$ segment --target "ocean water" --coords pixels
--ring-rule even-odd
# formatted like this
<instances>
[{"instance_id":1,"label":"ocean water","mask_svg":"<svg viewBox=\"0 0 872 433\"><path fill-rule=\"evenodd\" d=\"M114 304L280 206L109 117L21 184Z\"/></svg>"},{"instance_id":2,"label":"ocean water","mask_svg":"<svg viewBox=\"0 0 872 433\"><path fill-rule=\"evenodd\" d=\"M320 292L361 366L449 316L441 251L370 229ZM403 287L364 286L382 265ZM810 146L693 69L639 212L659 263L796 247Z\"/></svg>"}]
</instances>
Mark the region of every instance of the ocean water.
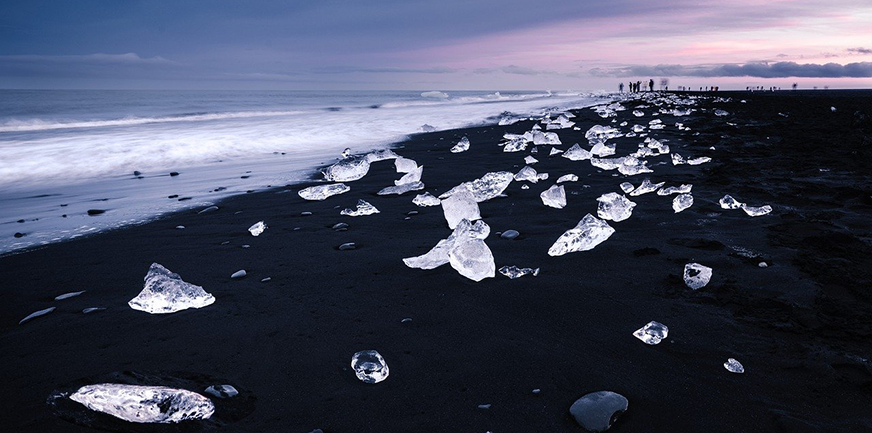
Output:
<instances>
[{"instance_id":1,"label":"ocean water","mask_svg":"<svg viewBox=\"0 0 872 433\"><path fill-rule=\"evenodd\" d=\"M439 130L494 123L502 112L533 116L547 110L586 107L602 100L596 96L578 93L524 92L447 92L449 97L422 96L422 92L219 91L112 91L0 90L0 253L72 238L119 226L144 222L169 211L208 205L226 196L305 180L320 165L333 162L346 147L357 154L392 145L429 124ZM88 216L88 209L106 210L102 215Z\"/></svg>"}]
</instances>

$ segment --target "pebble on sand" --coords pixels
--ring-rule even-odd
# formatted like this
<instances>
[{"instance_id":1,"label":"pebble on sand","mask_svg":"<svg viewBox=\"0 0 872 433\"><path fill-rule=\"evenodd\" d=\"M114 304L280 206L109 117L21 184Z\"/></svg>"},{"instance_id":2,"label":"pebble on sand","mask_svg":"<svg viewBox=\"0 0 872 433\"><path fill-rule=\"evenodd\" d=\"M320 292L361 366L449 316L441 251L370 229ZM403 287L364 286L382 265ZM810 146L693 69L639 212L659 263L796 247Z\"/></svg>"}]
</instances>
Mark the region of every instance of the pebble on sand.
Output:
<instances>
[{"instance_id":1,"label":"pebble on sand","mask_svg":"<svg viewBox=\"0 0 872 433\"><path fill-rule=\"evenodd\" d=\"M617 419L620 414L627 410L628 406L628 400L622 395L609 391L601 391L590 393L578 399L570 408L570 413L581 426L591 432L602 432L608 430Z\"/></svg>"}]
</instances>

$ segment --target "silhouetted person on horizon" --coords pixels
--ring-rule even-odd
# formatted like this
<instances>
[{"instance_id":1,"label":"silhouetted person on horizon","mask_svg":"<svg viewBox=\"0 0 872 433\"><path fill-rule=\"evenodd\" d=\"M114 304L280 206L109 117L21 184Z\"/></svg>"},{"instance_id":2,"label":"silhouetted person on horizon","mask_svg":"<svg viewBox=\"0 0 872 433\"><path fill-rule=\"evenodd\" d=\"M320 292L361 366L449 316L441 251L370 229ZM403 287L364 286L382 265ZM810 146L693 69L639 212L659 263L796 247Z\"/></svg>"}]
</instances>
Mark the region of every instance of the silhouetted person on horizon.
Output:
<instances>
[{"instance_id":1,"label":"silhouetted person on horizon","mask_svg":"<svg viewBox=\"0 0 872 433\"><path fill-rule=\"evenodd\" d=\"M624 85L622 81L619 85L619 92L622 93L623 93L624 89Z\"/></svg>"},{"instance_id":2,"label":"silhouetted person on horizon","mask_svg":"<svg viewBox=\"0 0 872 433\"><path fill-rule=\"evenodd\" d=\"M649 91L653 91L654 82L653 79L650 79L648 84L649 90Z\"/></svg>"}]
</instances>

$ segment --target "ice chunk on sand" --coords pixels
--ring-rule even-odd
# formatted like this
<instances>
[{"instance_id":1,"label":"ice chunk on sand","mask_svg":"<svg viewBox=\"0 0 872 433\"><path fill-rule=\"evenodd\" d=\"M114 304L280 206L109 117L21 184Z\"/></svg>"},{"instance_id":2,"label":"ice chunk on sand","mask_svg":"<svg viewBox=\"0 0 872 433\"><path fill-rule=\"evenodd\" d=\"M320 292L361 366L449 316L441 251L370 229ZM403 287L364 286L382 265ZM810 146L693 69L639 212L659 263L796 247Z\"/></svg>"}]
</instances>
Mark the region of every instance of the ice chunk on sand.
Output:
<instances>
[{"instance_id":1,"label":"ice chunk on sand","mask_svg":"<svg viewBox=\"0 0 872 433\"><path fill-rule=\"evenodd\" d=\"M729 112L726 111L721 109L716 109L714 112L715 115L721 117L729 115Z\"/></svg>"},{"instance_id":2,"label":"ice chunk on sand","mask_svg":"<svg viewBox=\"0 0 872 433\"><path fill-rule=\"evenodd\" d=\"M371 152L365 156L366 160L371 163L385 160L394 159L400 157L390 149L383 149Z\"/></svg>"},{"instance_id":3,"label":"ice chunk on sand","mask_svg":"<svg viewBox=\"0 0 872 433\"><path fill-rule=\"evenodd\" d=\"M555 148L551 148L550 153L549 151L549 156L553 156L561 153L564 151Z\"/></svg>"},{"instance_id":4,"label":"ice chunk on sand","mask_svg":"<svg viewBox=\"0 0 872 433\"><path fill-rule=\"evenodd\" d=\"M378 383L383 381L389 376L389 368L381 354L374 350L365 350L354 354L351 361L351 366L355 373L358 379L365 383L372 384Z\"/></svg>"},{"instance_id":5,"label":"ice chunk on sand","mask_svg":"<svg viewBox=\"0 0 872 433\"><path fill-rule=\"evenodd\" d=\"M616 193L608 193L597 198L598 204L597 214L601 218L618 222L628 219L631 215L636 204L625 197Z\"/></svg>"},{"instance_id":6,"label":"ice chunk on sand","mask_svg":"<svg viewBox=\"0 0 872 433\"><path fill-rule=\"evenodd\" d=\"M685 283L690 289L697 290L707 285L712 277L712 268L707 267L698 263L689 263L685 265L683 277Z\"/></svg>"},{"instance_id":7,"label":"ice chunk on sand","mask_svg":"<svg viewBox=\"0 0 872 433\"><path fill-rule=\"evenodd\" d=\"M519 181L528 181L532 183L537 183L539 179L538 178L538 174L535 169L529 166L526 166L519 171L519 172L514 175L514 180Z\"/></svg>"},{"instance_id":8,"label":"ice chunk on sand","mask_svg":"<svg viewBox=\"0 0 872 433\"><path fill-rule=\"evenodd\" d=\"M686 161L684 157L677 153L672 153L671 156L671 160L673 165L677 165L686 164Z\"/></svg>"},{"instance_id":9,"label":"ice chunk on sand","mask_svg":"<svg viewBox=\"0 0 872 433\"><path fill-rule=\"evenodd\" d=\"M43 316L52 312L57 308L55 307L51 307L36 311L30 314L24 318L19 322L19 325L23 324L35 318Z\"/></svg>"},{"instance_id":10,"label":"ice chunk on sand","mask_svg":"<svg viewBox=\"0 0 872 433\"><path fill-rule=\"evenodd\" d=\"M664 125L660 119L654 119L649 122L649 129L654 130L664 129Z\"/></svg>"},{"instance_id":11,"label":"ice chunk on sand","mask_svg":"<svg viewBox=\"0 0 872 433\"><path fill-rule=\"evenodd\" d=\"M534 164L538 162L538 160L531 155L529 155L524 159L525 163L525 164L530 165Z\"/></svg>"},{"instance_id":12,"label":"ice chunk on sand","mask_svg":"<svg viewBox=\"0 0 872 433\"><path fill-rule=\"evenodd\" d=\"M70 399L83 405L91 410L107 414L125 421L136 423L157 423L162 424L177 423L187 420L208 419L214 414L215 408L209 399L197 393L186 390L159 386L149 386L105 383L83 386L71 395Z\"/></svg>"},{"instance_id":13,"label":"ice chunk on sand","mask_svg":"<svg viewBox=\"0 0 872 433\"><path fill-rule=\"evenodd\" d=\"M566 182L574 182L578 181L578 176L574 174L567 174L558 178L556 182L558 184Z\"/></svg>"},{"instance_id":14,"label":"ice chunk on sand","mask_svg":"<svg viewBox=\"0 0 872 433\"><path fill-rule=\"evenodd\" d=\"M395 159L395 165L397 173L407 173L414 170L418 167L416 161L401 156Z\"/></svg>"},{"instance_id":15,"label":"ice chunk on sand","mask_svg":"<svg viewBox=\"0 0 872 433\"><path fill-rule=\"evenodd\" d=\"M531 140L534 145L558 145L562 144L557 134L553 132L547 132L543 133L540 131L533 131L531 135Z\"/></svg>"},{"instance_id":16,"label":"ice chunk on sand","mask_svg":"<svg viewBox=\"0 0 872 433\"><path fill-rule=\"evenodd\" d=\"M450 228L452 229L456 228L458 223L465 219L471 221L481 219L478 205L472 193L468 189L462 188L455 193L441 202L445 218Z\"/></svg>"},{"instance_id":17,"label":"ice chunk on sand","mask_svg":"<svg viewBox=\"0 0 872 433\"><path fill-rule=\"evenodd\" d=\"M206 393L222 399L230 398L238 395L238 390L234 387L230 385L224 384L225 385L218 384L220 385L212 385L206 388L205 391Z\"/></svg>"},{"instance_id":18,"label":"ice chunk on sand","mask_svg":"<svg viewBox=\"0 0 872 433\"><path fill-rule=\"evenodd\" d=\"M588 213L575 227L567 231L559 237L557 241L551 246L548 252L549 256L560 256L570 252L585 251L592 249L607 239L616 231L604 221L595 217Z\"/></svg>"},{"instance_id":19,"label":"ice chunk on sand","mask_svg":"<svg viewBox=\"0 0 872 433\"><path fill-rule=\"evenodd\" d=\"M637 196L652 192L657 190L663 186L666 182L662 182L655 184L652 183L649 178L645 178L640 186L628 194L631 196Z\"/></svg>"},{"instance_id":20,"label":"ice chunk on sand","mask_svg":"<svg viewBox=\"0 0 872 433\"><path fill-rule=\"evenodd\" d=\"M420 182L421 180L423 170L423 166L420 166L410 171L399 179L394 181L395 185L401 185L415 183Z\"/></svg>"},{"instance_id":21,"label":"ice chunk on sand","mask_svg":"<svg viewBox=\"0 0 872 433\"><path fill-rule=\"evenodd\" d=\"M743 204L741 207L745 212L748 215L752 217L760 216L764 215L769 214L772 210L771 206L765 205L760 207L756 207L748 206Z\"/></svg>"},{"instance_id":22,"label":"ice chunk on sand","mask_svg":"<svg viewBox=\"0 0 872 433\"><path fill-rule=\"evenodd\" d=\"M696 157L698 158L687 159L687 164L692 166L699 165L712 161L710 157Z\"/></svg>"},{"instance_id":23,"label":"ice chunk on sand","mask_svg":"<svg viewBox=\"0 0 872 433\"><path fill-rule=\"evenodd\" d=\"M591 153L586 150L581 148L578 143L577 143L572 146L565 152L561 156L568 159L573 161L586 160L591 158Z\"/></svg>"},{"instance_id":24,"label":"ice chunk on sand","mask_svg":"<svg viewBox=\"0 0 872 433\"><path fill-rule=\"evenodd\" d=\"M463 276L477 282L485 278L491 278L495 276L495 265L492 253L483 240L475 238L466 237L458 239L449 251L449 264Z\"/></svg>"},{"instance_id":25,"label":"ice chunk on sand","mask_svg":"<svg viewBox=\"0 0 872 433\"><path fill-rule=\"evenodd\" d=\"M723 209L738 209L746 205L745 204L737 201L733 197L729 195L725 195L724 197L719 200L720 207Z\"/></svg>"},{"instance_id":26,"label":"ice chunk on sand","mask_svg":"<svg viewBox=\"0 0 872 433\"><path fill-rule=\"evenodd\" d=\"M55 301L58 301L78 296L86 292L84 291L77 291L73 292L70 292L59 295L54 298Z\"/></svg>"},{"instance_id":27,"label":"ice chunk on sand","mask_svg":"<svg viewBox=\"0 0 872 433\"><path fill-rule=\"evenodd\" d=\"M305 200L320 201L332 196L344 193L350 190L350 187L342 183L337 183L333 184L321 185L309 187L299 191L298 195Z\"/></svg>"},{"instance_id":28,"label":"ice chunk on sand","mask_svg":"<svg viewBox=\"0 0 872 433\"><path fill-rule=\"evenodd\" d=\"M341 215L352 216L361 216L374 214L381 213L378 209L371 204L365 201L366 200L359 199L357 205L355 209L346 208L340 212Z\"/></svg>"},{"instance_id":29,"label":"ice chunk on sand","mask_svg":"<svg viewBox=\"0 0 872 433\"><path fill-rule=\"evenodd\" d=\"M191 308L200 308L210 305L215 302L214 296L208 293L201 287L183 281L179 275L174 273L157 263L153 263L144 279L144 288L137 296L129 301L128 305L133 309L142 311L152 314L160 314L171 313Z\"/></svg>"},{"instance_id":30,"label":"ice chunk on sand","mask_svg":"<svg viewBox=\"0 0 872 433\"><path fill-rule=\"evenodd\" d=\"M672 207L675 213L678 213L692 206L694 201L692 194L680 194L673 199Z\"/></svg>"},{"instance_id":31,"label":"ice chunk on sand","mask_svg":"<svg viewBox=\"0 0 872 433\"><path fill-rule=\"evenodd\" d=\"M264 222L265 221L260 221L249 227L248 231L252 234L251 235L256 237L263 233L268 227L267 226Z\"/></svg>"},{"instance_id":32,"label":"ice chunk on sand","mask_svg":"<svg viewBox=\"0 0 872 433\"><path fill-rule=\"evenodd\" d=\"M601 141L597 141L590 150L590 154L601 157L607 156L614 155L616 151L616 145L613 143L608 143Z\"/></svg>"},{"instance_id":33,"label":"ice chunk on sand","mask_svg":"<svg viewBox=\"0 0 872 433\"><path fill-rule=\"evenodd\" d=\"M527 140L523 138L515 138L505 143L503 147L503 152L519 152L525 150L527 147Z\"/></svg>"},{"instance_id":34,"label":"ice chunk on sand","mask_svg":"<svg viewBox=\"0 0 872 433\"><path fill-rule=\"evenodd\" d=\"M627 156L622 158L621 164L617 166L619 173L629 176L645 173L650 173L654 171L647 167L647 162L632 156Z\"/></svg>"},{"instance_id":35,"label":"ice chunk on sand","mask_svg":"<svg viewBox=\"0 0 872 433\"><path fill-rule=\"evenodd\" d=\"M441 200L432 195L428 191L423 194L419 194L413 199L413 203L418 206L421 207L439 206L441 204Z\"/></svg>"},{"instance_id":36,"label":"ice chunk on sand","mask_svg":"<svg viewBox=\"0 0 872 433\"><path fill-rule=\"evenodd\" d=\"M643 117L645 113L639 110L635 110L631 113L635 116L638 117Z\"/></svg>"},{"instance_id":37,"label":"ice chunk on sand","mask_svg":"<svg viewBox=\"0 0 872 433\"><path fill-rule=\"evenodd\" d=\"M566 198L564 188L562 185L554 185L540 194L540 197L543 203L547 206L559 209L566 207Z\"/></svg>"},{"instance_id":38,"label":"ice chunk on sand","mask_svg":"<svg viewBox=\"0 0 872 433\"><path fill-rule=\"evenodd\" d=\"M406 183L399 185L384 188L377 193L379 195L388 195L395 194L400 195L412 191L422 190L425 186L422 182L418 181L419 182Z\"/></svg>"},{"instance_id":39,"label":"ice chunk on sand","mask_svg":"<svg viewBox=\"0 0 872 433\"><path fill-rule=\"evenodd\" d=\"M541 181L546 180L549 178L549 174L547 173L538 173L537 175L537 179Z\"/></svg>"},{"instance_id":40,"label":"ice chunk on sand","mask_svg":"<svg viewBox=\"0 0 872 433\"><path fill-rule=\"evenodd\" d=\"M370 168L370 161L365 158L360 158L344 160L336 163L324 170L324 178L329 181L336 182L354 181L363 178L368 172Z\"/></svg>"},{"instance_id":41,"label":"ice chunk on sand","mask_svg":"<svg viewBox=\"0 0 872 433\"><path fill-rule=\"evenodd\" d=\"M634 190L636 188L629 182L624 182L619 185L623 192L628 193Z\"/></svg>"},{"instance_id":42,"label":"ice chunk on sand","mask_svg":"<svg viewBox=\"0 0 872 433\"><path fill-rule=\"evenodd\" d=\"M650 345L654 345L658 344L668 336L668 327L656 321L651 321L643 327L637 330L633 334L634 336L645 343Z\"/></svg>"},{"instance_id":43,"label":"ice chunk on sand","mask_svg":"<svg viewBox=\"0 0 872 433\"><path fill-rule=\"evenodd\" d=\"M644 126L638 124L634 124L633 128L632 126L632 131L635 133L640 133L644 132L645 128Z\"/></svg>"},{"instance_id":44,"label":"ice chunk on sand","mask_svg":"<svg viewBox=\"0 0 872 433\"><path fill-rule=\"evenodd\" d=\"M619 132L616 128L609 126L595 125L588 130L585 134L585 138L590 141L597 140L605 140L619 136Z\"/></svg>"},{"instance_id":45,"label":"ice chunk on sand","mask_svg":"<svg viewBox=\"0 0 872 433\"><path fill-rule=\"evenodd\" d=\"M471 238L484 239L490 234L490 227L483 221L476 221L474 224L467 220L463 220L457 226L454 231L448 238L441 240L429 251L424 255L402 259L409 268L432 269L443 265L449 263L449 252L453 247L456 242L465 241L465 238Z\"/></svg>"},{"instance_id":46,"label":"ice chunk on sand","mask_svg":"<svg viewBox=\"0 0 872 433\"><path fill-rule=\"evenodd\" d=\"M467 190L471 192L476 202L483 202L499 196L506 189L513 179L512 173L503 171L501 172L490 172L477 179L463 183L440 195L439 198L444 199L449 197L463 189Z\"/></svg>"},{"instance_id":47,"label":"ice chunk on sand","mask_svg":"<svg viewBox=\"0 0 872 433\"><path fill-rule=\"evenodd\" d=\"M533 268L519 268L513 265L511 266L504 266L499 269L499 272L510 279L514 279L519 278L525 275L529 275L538 276L539 268L531 269Z\"/></svg>"},{"instance_id":48,"label":"ice chunk on sand","mask_svg":"<svg viewBox=\"0 0 872 433\"><path fill-rule=\"evenodd\" d=\"M729 372L736 373L744 373L744 367L740 362L733 358L729 358L723 365Z\"/></svg>"},{"instance_id":49,"label":"ice chunk on sand","mask_svg":"<svg viewBox=\"0 0 872 433\"><path fill-rule=\"evenodd\" d=\"M585 395L573 403L570 409L570 413L579 425L590 432L603 432L609 429L622 413L626 411L628 407L628 400L622 395L609 391L600 391Z\"/></svg>"},{"instance_id":50,"label":"ice chunk on sand","mask_svg":"<svg viewBox=\"0 0 872 433\"><path fill-rule=\"evenodd\" d=\"M469 139L465 135L457 144L450 149L451 154L452 153L458 153L466 151L469 149L470 145Z\"/></svg>"},{"instance_id":51,"label":"ice chunk on sand","mask_svg":"<svg viewBox=\"0 0 872 433\"><path fill-rule=\"evenodd\" d=\"M343 152L341 153L341 157L344 159L348 159L351 155L351 149L349 148L345 148Z\"/></svg>"},{"instance_id":52,"label":"ice chunk on sand","mask_svg":"<svg viewBox=\"0 0 872 433\"><path fill-rule=\"evenodd\" d=\"M667 196L673 194L683 194L690 193L692 189L692 184L683 184L678 187L673 186L662 188L657 191L657 196Z\"/></svg>"}]
</instances>

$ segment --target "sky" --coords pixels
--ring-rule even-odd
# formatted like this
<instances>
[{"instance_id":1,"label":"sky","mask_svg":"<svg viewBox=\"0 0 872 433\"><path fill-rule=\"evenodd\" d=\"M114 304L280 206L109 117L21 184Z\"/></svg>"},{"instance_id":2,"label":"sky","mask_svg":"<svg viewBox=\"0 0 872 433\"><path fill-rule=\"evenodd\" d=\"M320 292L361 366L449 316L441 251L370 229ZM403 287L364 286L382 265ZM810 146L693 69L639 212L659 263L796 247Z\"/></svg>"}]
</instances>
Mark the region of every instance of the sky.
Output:
<instances>
[{"instance_id":1,"label":"sky","mask_svg":"<svg viewBox=\"0 0 872 433\"><path fill-rule=\"evenodd\" d=\"M548 0L360 0L276 1L254 0L124 0L30 0L0 2L0 88L204 89L433 90L616 90L618 82L668 78L670 87L719 85L722 89L761 86L851 88L872 88L872 0Z\"/></svg>"}]
</instances>

